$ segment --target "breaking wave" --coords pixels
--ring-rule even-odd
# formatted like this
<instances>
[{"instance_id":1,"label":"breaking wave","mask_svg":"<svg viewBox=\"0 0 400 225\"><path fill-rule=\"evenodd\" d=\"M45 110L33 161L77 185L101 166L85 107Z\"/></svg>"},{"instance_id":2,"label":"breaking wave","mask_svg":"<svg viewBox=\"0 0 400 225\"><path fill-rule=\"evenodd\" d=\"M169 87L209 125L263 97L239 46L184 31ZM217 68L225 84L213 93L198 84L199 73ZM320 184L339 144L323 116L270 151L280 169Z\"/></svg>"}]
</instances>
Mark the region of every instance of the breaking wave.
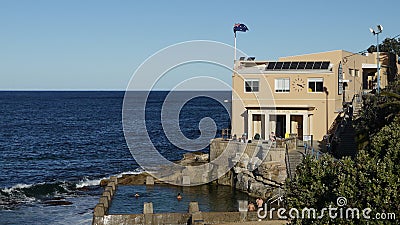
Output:
<instances>
[{"instance_id":1,"label":"breaking wave","mask_svg":"<svg viewBox=\"0 0 400 225\"><path fill-rule=\"evenodd\" d=\"M0 191L0 209L9 209L22 204L27 204L50 198L57 196L60 196L71 193L75 190L75 186L73 183L65 182L55 182L53 183L47 183L25 184L17 184L11 187L2 189Z\"/></svg>"},{"instance_id":2,"label":"breaking wave","mask_svg":"<svg viewBox=\"0 0 400 225\"><path fill-rule=\"evenodd\" d=\"M100 181L104 179L109 179L111 176L101 178L91 179L85 177L77 182L64 181L54 182L49 183L45 182L32 184L17 184L11 187L0 189L0 209L10 209L10 206L14 206L22 204L27 204L31 203L69 195L73 195L88 194L91 190L99 188ZM142 172L144 172L139 169L135 169L137 170L124 172L114 175L113 176L121 177L126 174L139 174ZM98 195L98 191L92 194Z\"/></svg>"},{"instance_id":3,"label":"breaking wave","mask_svg":"<svg viewBox=\"0 0 400 225\"><path fill-rule=\"evenodd\" d=\"M105 177L97 179L89 179L86 177L85 177L76 184L76 188L81 188L90 186L94 186L99 185L101 180L106 179L110 179L111 176L107 176L109 177ZM116 176L117 178L121 177L126 174L139 174L143 172L144 171L139 168L132 171L123 172L112 176Z\"/></svg>"}]
</instances>

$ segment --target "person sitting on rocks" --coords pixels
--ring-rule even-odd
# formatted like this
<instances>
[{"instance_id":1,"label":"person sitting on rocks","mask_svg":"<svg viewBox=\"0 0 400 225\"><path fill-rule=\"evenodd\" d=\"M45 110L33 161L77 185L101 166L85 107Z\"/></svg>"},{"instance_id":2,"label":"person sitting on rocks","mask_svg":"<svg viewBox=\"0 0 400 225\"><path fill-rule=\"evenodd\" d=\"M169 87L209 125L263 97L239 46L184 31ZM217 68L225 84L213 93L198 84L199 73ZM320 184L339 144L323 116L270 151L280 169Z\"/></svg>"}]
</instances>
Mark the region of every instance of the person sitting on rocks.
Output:
<instances>
[{"instance_id":1,"label":"person sitting on rocks","mask_svg":"<svg viewBox=\"0 0 400 225\"><path fill-rule=\"evenodd\" d=\"M276 136L274 132L271 132L270 136L269 137L270 141L275 142L276 140Z\"/></svg>"},{"instance_id":2,"label":"person sitting on rocks","mask_svg":"<svg viewBox=\"0 0 400 225\"><path fill-rule=\"evenodd\" d=\"M253 202L250 202L248 206L248 211L256 211L256 210L255 206Z\"/></svg>"},{"instance_id":3,"label":"person sitting on rocks","mask_svg":"<svg viewBox=\"0 0 400 225\"><path fill-rule=\"evenodd\" d=\"M233 141L237 141L237 135L235 133L232 137L232 139Z\"/></svg>"}]
</instances>

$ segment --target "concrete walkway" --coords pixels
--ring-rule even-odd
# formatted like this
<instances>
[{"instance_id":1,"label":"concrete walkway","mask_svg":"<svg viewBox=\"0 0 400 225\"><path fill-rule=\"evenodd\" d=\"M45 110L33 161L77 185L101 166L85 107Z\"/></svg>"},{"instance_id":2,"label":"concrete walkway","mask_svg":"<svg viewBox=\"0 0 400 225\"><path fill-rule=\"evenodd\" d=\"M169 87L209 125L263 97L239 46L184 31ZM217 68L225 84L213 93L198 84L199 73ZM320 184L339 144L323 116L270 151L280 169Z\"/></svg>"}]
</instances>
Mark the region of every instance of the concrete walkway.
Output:
<instances>
[{"instance_id":1,"label":"concrete walkway","mask_svg":"<svg viewBox=\"0 0 400 225\"><path fill-rule=\"evenodd\" d=\"M291 177L294 177L295 175L296 170L297 166L301 163L304 157L303 151L304 153L304 147L297 147L297 149L296 150L292 150L288 151L289 162L290 170Z\"/></svg>"}]
</instances>

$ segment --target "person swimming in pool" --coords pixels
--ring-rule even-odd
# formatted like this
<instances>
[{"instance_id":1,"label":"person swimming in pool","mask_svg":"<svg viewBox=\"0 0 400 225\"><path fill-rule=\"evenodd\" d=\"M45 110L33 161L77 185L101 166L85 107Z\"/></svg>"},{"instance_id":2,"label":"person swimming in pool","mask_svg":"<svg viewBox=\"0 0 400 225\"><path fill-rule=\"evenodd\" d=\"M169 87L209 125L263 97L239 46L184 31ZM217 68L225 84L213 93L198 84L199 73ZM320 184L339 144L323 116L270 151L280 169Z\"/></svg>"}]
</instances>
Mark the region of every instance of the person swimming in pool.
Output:
<instances>
[{"instance_id":1,"label":"person swimming in pool","mask_svg":"<svg viewBox=\"0 0 400 225\"><path fill-rule=\"evenodd\" d=\"M179 193L178 192L177 199L177 200L181 200L182 198L181 194Z\"/></svg>"}]
</instances>

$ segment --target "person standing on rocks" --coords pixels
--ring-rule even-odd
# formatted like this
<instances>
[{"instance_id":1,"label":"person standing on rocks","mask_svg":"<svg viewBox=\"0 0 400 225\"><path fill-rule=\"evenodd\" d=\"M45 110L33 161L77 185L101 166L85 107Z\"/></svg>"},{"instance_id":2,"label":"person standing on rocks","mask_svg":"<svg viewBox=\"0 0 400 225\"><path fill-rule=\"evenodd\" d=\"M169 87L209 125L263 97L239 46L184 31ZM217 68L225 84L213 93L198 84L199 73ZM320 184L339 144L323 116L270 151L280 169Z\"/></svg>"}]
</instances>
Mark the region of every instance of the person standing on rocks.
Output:
<instances>
[{"instance_id":1,"label":"person standing on rocks","mask_svg":"<svg viewBox=\"0 0 400 225\"><path fill-rule=\"evenodd\" d=\"M263 208L263 203L264 203L263 199L259 198L258 199L257 197L256 202L258 208Z\"/></svg>"}]
</instances>

